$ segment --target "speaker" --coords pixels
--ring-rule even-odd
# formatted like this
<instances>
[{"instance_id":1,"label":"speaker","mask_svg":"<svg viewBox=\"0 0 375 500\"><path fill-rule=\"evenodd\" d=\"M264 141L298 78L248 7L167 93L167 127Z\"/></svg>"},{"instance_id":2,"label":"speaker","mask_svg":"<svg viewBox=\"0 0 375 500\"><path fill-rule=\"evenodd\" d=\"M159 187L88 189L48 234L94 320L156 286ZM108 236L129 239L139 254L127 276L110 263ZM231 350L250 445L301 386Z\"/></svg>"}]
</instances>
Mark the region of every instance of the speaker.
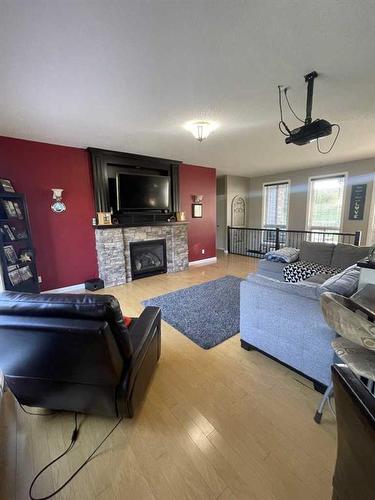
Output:
<instances>
[{"instance_id":1,"label":"speaker","mask_svg":"<svg viewBox=\"0 0 375 500\"><path fill-rule=\"evenodd\" d=\"M85 289L91 291L95 291L104 288L104 284L103 280L99 278L94 278L96 279L91 279L86 281L85 284Z\"/></svg>"}]
</instances>

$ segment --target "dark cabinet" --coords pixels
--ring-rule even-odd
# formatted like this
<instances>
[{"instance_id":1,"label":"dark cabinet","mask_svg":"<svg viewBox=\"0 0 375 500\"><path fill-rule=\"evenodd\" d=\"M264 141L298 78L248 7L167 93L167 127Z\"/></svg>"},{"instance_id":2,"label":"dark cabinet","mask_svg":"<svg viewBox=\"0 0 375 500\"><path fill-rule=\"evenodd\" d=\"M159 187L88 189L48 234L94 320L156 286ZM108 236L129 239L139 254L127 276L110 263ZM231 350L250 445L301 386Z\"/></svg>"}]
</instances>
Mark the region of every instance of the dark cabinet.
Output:
<instances>
[{"instance_id":1,"label":"dark cabinet","mask_svg":"<svg viewBox=\"0 0 375 500\"><path fill-rule=\"evenodd\" d=\"M0 259L5 290L14 291L35 293L39 293L39 286L35 258L35 250L32 242L29 218L25 196L19 193L4 192L0 194Z\"/></svg>"}]
</instances>

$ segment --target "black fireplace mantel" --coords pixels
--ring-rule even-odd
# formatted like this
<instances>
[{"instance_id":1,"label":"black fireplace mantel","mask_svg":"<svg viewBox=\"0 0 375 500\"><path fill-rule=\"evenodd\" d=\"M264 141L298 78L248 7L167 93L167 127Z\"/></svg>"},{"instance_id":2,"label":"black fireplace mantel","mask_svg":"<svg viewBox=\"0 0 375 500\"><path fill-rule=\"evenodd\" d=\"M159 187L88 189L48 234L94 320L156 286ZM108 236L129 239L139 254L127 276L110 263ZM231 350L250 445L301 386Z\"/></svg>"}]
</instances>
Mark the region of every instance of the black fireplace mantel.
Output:
<instances>
[{"instance_id":1,"label":"black fireplace mantel","mask_svg":"<svg viewBox=\"0 0 375 500\"><path fill-rule=\"evenodd\" d=\"M134 171L135 169L150 172L164 172L164 175L169 175L171 182L171 201L169 211L172 214L180 210L179 191L179 168L181 161L160 158L94 148L88 148L91 158L93 177L95 202L96 212L111 212L109 185L109 177L115 173Z\"/></svg>"},{"instance_id":2,"label":"black fireplace mantel","mask_svg":"<svg viewBox=\"0 0 375 500\"><path fill-rule=\"evenodd\" d=\"M119 228L130 228L135 227L137 228L142 227L146 227L150 225L155 226L172 226L187 225L190 223L187 221L174 221L170 222L166 221L157 221L150 224L145 224L144 222L136 223L123 223L107 225L99 225L93 226L94 229L107 230Z\"/></svg>"}]
</instances>

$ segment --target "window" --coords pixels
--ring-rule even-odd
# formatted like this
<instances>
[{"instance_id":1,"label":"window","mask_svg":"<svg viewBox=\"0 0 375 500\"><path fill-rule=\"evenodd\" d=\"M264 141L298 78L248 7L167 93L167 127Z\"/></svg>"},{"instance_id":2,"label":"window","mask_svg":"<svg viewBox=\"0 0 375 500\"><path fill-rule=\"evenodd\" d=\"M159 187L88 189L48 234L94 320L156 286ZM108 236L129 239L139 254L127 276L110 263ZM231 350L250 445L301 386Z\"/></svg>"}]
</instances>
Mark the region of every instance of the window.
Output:
<instances>
[{"instance_id":1,"label":"window","mask_svg":"<svg viewBox=\"0 0 375 500\"><path fill-rule=\"evenodd\" d=\"M308 230L313 231L331 232L341 230L343 207L345 183L346 177L343 173L336 176L314 178L310 179L309 192L308 223Z\"/></svg>"},{"instance_id":2,"label":"window","mask_svg":"<svg viewBox=\"0 0 375 500\"><path fill-rule=\"evenodd\" d=\"M271 229L277 228L286 229L288 225L289 190L289 181L283 181L283 182L264 184L263 189L263 227Z\"/></svg>"}]
</instances>

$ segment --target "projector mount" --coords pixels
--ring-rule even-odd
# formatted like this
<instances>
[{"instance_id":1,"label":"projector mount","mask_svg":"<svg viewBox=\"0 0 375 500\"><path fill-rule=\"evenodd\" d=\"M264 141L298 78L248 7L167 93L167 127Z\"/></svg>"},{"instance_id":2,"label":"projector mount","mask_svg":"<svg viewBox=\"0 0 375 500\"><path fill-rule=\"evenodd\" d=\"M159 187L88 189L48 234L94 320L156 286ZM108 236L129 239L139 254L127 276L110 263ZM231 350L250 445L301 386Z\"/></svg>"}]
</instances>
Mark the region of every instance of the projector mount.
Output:
<instances>
[{"instance_id":1,"label":"projector mount","mask_svg":"<svg viewBox=\"0 0 375 500\"><path fill-rule=\"evenodd\" d=\"M310 124L312 121L312 116L311 118L312 112L313 97L314 85L314 81L318 76L318 72L314 71L304 76L306 83L307 81L307 92L306 109L306 113L305 124Z\"/></svg>"},{"instance_id":2,"label":"projector mount","mask_svg":"<svg viewBox=\"0 0 375 500\"><path fill-rule=\"evenodd\" d=\"M304 120L298 117L291 106L287 93L289 87L278 86L279 94L279 104L280 114L279 129L286 137L285 141L287 145L291 143L301 146L316 141L318 151L322 154L327 154L332 150L338 138L340 131L340 126L337 124L330 124L327 120L321 119L312 120L312 111L314 84L314 80L318 77L318 73L314 71L304 76L307 83L306 116ZM282 94L283 90L285 100L290 110L296 119L303 123L303 125L291 131L283 119ZM319 142L319 138L331 135L333 126L337 128L337 132L333 142L329 149L326 151L321 150Z\"/></svg>"}]
</instances>

